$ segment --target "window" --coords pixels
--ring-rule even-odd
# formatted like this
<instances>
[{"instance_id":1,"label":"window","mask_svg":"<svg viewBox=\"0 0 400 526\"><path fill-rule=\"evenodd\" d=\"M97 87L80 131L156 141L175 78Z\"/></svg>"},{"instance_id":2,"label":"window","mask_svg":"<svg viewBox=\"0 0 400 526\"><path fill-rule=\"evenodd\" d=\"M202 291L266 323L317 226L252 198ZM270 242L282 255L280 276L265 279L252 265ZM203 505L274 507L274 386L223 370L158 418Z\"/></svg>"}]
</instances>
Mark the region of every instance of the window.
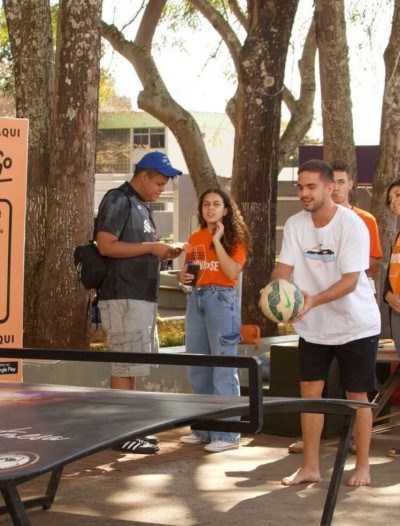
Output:
<instances>
[{"instance_id":1,"label":"window","mask_svg":"<svg viewBox=\"0 0 400 526\"><path fill-rule=\"evenodd\" d=\"M162 203L152 203L154 202L150 203L149 204L151 212L158 211L164 211L165 207L165 204L161 202Z\"/></svg>"},{"instance_id":2,"label":"window","mask_svg":"<svg viewBox=\"0 0 400 526\"><path fill-rule=\"evenodd\" d=\"M135 128L133 131L133 147L136 148L140 147L161 148L165 147L165 128Z\"/></svg>"}]
</instances>

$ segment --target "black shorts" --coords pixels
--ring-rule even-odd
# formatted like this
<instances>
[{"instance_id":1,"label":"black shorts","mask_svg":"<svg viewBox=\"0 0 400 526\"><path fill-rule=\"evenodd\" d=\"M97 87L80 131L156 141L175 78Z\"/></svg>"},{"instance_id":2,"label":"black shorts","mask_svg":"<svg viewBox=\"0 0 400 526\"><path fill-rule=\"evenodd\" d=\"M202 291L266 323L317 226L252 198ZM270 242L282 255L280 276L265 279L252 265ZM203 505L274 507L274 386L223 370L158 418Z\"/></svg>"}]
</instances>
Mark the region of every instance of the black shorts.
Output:
<instances>
[{"instance_id":1,"label":"black shorts","mask_svg":"<svg viewBox=\"0 0 400 526\"><path fill-rule=\"evenodd\" d=\"M327 380L328 375L332 360L336 357L338 362L342 387L349 392L360 393L372 391L376 390L375 371L376 358L378 346L379 335L355 340L342 345L326 345L311 343L306 341L302 338L299 339L299 363L300 381L310 381Z\"/></svg>"}]
</instances>

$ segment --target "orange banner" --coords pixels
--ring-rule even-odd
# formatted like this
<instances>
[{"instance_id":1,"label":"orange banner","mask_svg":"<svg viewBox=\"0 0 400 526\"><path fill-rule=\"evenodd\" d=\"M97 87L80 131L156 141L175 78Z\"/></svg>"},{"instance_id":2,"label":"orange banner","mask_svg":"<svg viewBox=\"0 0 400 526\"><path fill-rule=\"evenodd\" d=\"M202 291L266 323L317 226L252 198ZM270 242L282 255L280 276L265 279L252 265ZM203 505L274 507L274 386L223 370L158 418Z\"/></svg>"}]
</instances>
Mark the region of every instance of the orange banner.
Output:
<instances>
[{"instance_id":1,"label":"orange banner","mask_svg":"<svg viewBox=\"0 0 400 526\"><path fill-rule=\"evenodd\" d=\"M27 174L28 144L28 119L16 119L0 118L0 347L16 348L23 346L23 314L25 225ZM22 381L22 360L14 359L10 360L2 359L0 363L0 381Z\"/></svg>"}]
</instances>

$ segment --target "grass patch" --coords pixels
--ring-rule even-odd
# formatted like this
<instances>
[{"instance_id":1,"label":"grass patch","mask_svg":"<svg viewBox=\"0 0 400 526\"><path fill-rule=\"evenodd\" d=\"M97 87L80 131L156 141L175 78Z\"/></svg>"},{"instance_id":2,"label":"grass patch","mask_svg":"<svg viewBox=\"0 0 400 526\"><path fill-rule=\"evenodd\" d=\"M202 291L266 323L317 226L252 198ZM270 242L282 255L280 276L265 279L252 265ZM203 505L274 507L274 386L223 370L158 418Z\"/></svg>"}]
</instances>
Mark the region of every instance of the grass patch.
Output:
<instances>
[{"instance_id":1,"label":"grass patch","mask_svg":"<svg viewBox=\"0 0 400 526\"><path fill-rule=\"evenodd\" d=\"M184 319L180 319L168 320L158 317L157 320L157 326L158 330L159 342L160 347L166 347L179 346L184 344L185 326Z\"/></svg>"}]
</instances>

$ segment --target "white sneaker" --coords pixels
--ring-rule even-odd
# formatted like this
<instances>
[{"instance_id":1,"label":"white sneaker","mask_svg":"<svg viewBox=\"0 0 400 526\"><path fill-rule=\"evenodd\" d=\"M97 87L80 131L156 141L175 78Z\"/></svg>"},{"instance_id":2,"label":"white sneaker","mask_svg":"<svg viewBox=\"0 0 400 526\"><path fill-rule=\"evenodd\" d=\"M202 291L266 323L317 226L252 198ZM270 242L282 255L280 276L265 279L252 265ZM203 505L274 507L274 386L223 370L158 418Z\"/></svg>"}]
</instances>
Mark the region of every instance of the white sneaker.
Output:
<instances>
[{"instance_id":1,"label":"white sneaker","mask_svg":"<svg viewBox=\"0 0 400 526\"><path fill-rule=\"evenodd\" d=\"M239 442L214 441L213 441L205 446L204 445L204 450L211 452L219 452L232 449L236 449L239 448Z\"/></svg>"},{"instance_id":2,"label":"white sneaker","mask_svg":"<svg viewBox=\"0 0 400 526\"><path fill-rule=\"evenodd\" d=\"M205 442L199 437L199 436L194 433L191 433L191 434L180 437L180 442L187 444L197 444Z\"/></svg>"}]
</instances>

